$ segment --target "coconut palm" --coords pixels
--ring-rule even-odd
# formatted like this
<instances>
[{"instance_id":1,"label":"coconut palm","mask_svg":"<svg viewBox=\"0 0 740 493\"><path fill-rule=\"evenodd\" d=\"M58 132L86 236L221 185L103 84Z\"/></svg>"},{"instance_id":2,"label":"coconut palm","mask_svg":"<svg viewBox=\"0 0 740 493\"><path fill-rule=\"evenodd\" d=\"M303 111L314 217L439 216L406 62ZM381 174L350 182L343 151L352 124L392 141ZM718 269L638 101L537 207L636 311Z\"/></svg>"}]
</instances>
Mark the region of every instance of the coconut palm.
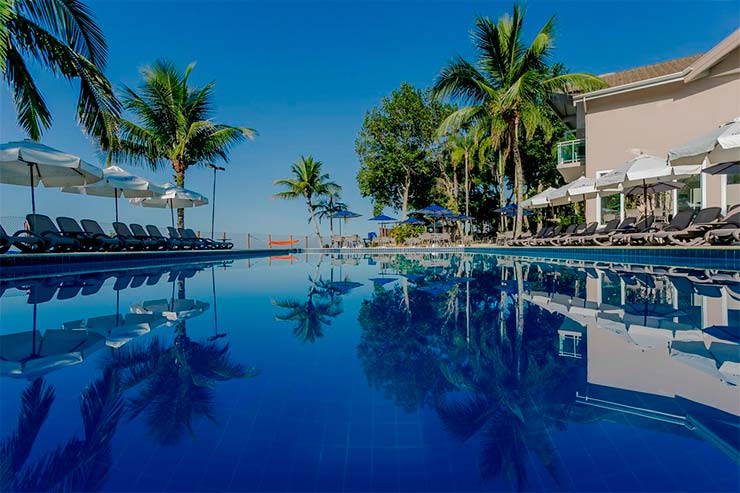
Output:
<instances>
[{"instance_id":1,"label":"coconut palm","mask_svg":"<svg viewBox=\"0 0 740 493\"><path fill-rule=\"evenodd\" d=\"M465 215L470 215L470 172L475 166L476 158L481 163L485 162L483 158L490 147L490 139L486 127L479 124L463 132L458 132L450 136L449 141L451 148L451 160L455 163L462 163L464 166ZM446 130L444 126L439 129Z\"/></svg>"},{"instance_id":2,"label":"coconut palm","mask_svg":"<svg viewBox=\"0 0 740 493\"><path fill-rule=\"evenodd\" d=\"M12 94L17 114L17 121L31 139L39 140L44 130L50 127L52 119L51 113L32 74L30 66L36 64L69 81L79 80L79 93L77 105L77 118L85 132L98 138L104 148L109 146L116 133L116 120L120 107L114 95L110 84L103 74L106 65L107 47L102 31L96 23L89 7L79 0L2 0L0 6L0 69Z\"/></svg>"},{"instance_id":3,"label":"coconut palm","mask_svg":"<svg viewBox=\"0 0 740 493\"><path fill-rule=\"evenodd\" d=\"M313 200L325 197L338 196L341 192L341 187L330 179L329 174L322 171L323 163L310 156L302 156L291 166L292 177L275 180L274 185L285 187L284 191L274 194L272 198L287 199L296 199L303 198L306 202L310 218L314 225L320 244L323 246L323 242Z\"/></svg>"},{"instance_id":4,"label":"coconut palm","mask_svg":"<svg viewBox=\"0 0 740 493\"><path fill-rule=\"evenodd\" d=\"M451 97L466 100L470 105L458 110L448 117L447 125L453 126L462 122L487 120L491 126L492 137L498 133L492 126L496 121L504 120L507 130L504 158L512 153L515 167L514 182L518 204L523 200L523 180L522 161L519 148L519 139L522 126L529 137L540 127L547 133L553 131L547 115L551 110L548 105L549 98L555 91L590 90L604 87L605 83L596 76L585 73L561 74L548 63L553 49L555 17L551 17L539 31L529 46L525 47L522 37L524 15L521 7L515 4L512 16L504 15L495 23L487 17L477 17L471 39L478 52L477 66L458 56L439 73L434 85L434 94L438 97ZM515 236L520 236L522 219L521 209L517 210Z\"/></svg>"},{"instance_id":5,"label":"coconut palm","mask_svg":"<svg viewBox=\"0 0 740 493\"><path fill-rule=\"evenodd\" d=\"M324 219L328 219L330 224L330 234L333 235L333 221L332 216L338 212L344 211L348 209L347 204L338 200L340 198L332 195L328 199L324 198L320 200L315 204L314 209L317 218L320 224ZM312 220L309 216L309 222Z\"/></svg>"},{"instance_id":6,"label":"coconut palm","mask_svg":"<svg viewBox=\"0 0 740 493\"><path fill-rule=\"evenodd\" d=\"M137 121L121 118L121 138L112 154L113 158L126 159L134 163L145 164L156 170L167 164L173 168L176 186L185 187L185 174L190 166L203 165L215 160L227 162L229 152L234 145L255 136L257 132L252 128L232 126L213 122L215 81L211 82L202 87L193 86L188 80L195 64L190 64L182 73L171 61L159 60L152 65L141 70L143 81L137 91L125 86L123 92L123 108L131 112ZM184 209L178 209L178 227L184 227Z\"/></svg>"},{"instance_id":7,"label":"coconut palm","mask_svg":"<svg viewBox=\"0 0 740 493\"><path fill-rule=\"evenodd\" d=\"M146 345L127 346L111 357L105 367L120 371L122 389L127 390L142 384L142 388L136 396L128 400L131 420L145 412L145 418L151 434L160 444L169 445L177 443L185 432L193 436L192 424L193 418L204 417L212 421L216 420L213 408L213 389L217 382L257 376L259 370L245 367L229 358L229 344L221 345L213 341L195 342L187 335L185 321L177 323L174 345L168 346L156 338Z\"/></svg>"}]
</instances>

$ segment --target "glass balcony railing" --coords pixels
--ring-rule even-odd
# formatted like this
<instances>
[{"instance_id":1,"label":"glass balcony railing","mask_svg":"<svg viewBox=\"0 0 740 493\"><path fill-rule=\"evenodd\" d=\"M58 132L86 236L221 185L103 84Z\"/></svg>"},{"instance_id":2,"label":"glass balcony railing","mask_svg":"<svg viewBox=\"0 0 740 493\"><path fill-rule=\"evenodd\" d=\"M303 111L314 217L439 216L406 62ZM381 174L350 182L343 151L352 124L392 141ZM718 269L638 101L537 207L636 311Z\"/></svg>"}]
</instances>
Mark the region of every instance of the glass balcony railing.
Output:
<instances>
[{"instance_id":1,"label":"glass balcony railing","mask_svg":"<svg viewBox=\"0 0 740 493\"><path fill-rule=\"evenodd\" d=\"M575 139L558 143L558 165L579 162L585 165L585 139Z\"/></svg>"}]
</instances>

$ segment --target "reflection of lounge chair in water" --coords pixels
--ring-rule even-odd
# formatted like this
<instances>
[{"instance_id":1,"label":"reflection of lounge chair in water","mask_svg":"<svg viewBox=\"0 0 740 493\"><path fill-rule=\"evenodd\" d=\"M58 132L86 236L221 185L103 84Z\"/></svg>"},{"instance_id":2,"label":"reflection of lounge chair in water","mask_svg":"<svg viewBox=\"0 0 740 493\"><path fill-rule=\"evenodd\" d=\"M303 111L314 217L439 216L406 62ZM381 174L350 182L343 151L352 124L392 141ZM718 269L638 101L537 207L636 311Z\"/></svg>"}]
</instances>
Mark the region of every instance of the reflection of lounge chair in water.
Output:
<instances>
[{"instance_id":1,"label":"reflection of lounge chair in water","mask_svg":"<svg viewBox=\"0 0 740 493\"><path fill-rule=\"evenodd\" d=\"M98 334L80 330L49 329L43 335L38 331L30 331L0 336L0 375L7 376L32 379L61 368L82 363L90 354L104 345L105 338Z\"/></svg>"}]
</instances>

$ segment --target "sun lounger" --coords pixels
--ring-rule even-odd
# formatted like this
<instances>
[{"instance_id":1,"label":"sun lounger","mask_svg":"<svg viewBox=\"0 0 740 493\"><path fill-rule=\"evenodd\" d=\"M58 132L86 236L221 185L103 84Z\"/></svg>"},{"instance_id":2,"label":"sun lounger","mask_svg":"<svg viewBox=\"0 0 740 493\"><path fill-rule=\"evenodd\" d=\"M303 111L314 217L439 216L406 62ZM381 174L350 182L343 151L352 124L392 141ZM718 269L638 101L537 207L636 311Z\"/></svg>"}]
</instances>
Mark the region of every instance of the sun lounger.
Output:
<instances>
[{"instance_id":1,"label":"sun lounger","mask_svg":"<svg viewBox=\"0 0 740 493\"><path fill-rule=\"evenodd\" d=\"M117 237L112 237L105 233L97 221L89 219L82 219L80 224L85 233L99 239L105 243L109 243L114 246L110 250L118 250L129 249L124 241ZM108 240L112 240L116 243L112 243Z\"/></svg>"},{"instance_id":2,"label":"sun lounger","mask_svg":"<svg viewBox=\"0 0 740 493\"><path fill-rule=\"evenodd\" d=\"M138 239L153 242L151 249L156 250L164 250L168 249L169 245L166 239L157 237L150 236L148 232L140 224L134 223L130 223L130 229L131 233Z\"/></svg>"},{"instance_id":3,"label":"sun lounger","mask_svg":"<svg viewBox=\"0 0 740 493\"><path fill-rule=\"evenodd\" d=\"M10 248L14 246L24 253L39 253L45 251L47 248L47 243L42 237L28 230L21 230L16 232L12 235L8 235L4 229L0 225L0 253L6 253Z\"/></svg>"},{"instance_id":4,"label":"sun lounger","mask_svg":"<svg viewBox=\"0 0 740 493\"><path fill-rule=\"evenodd\" d=\"M623 242L632 245L646 244L650 242L651 238L655 233L677 231L683 230L690 225L695 214L693 210L686 210L678 212L669 223L660 228L652 227L643 232L629 233L625 235Z\"/></svg>"},{"instance_id":5,"label":"sun lounger","mask_svg":"<svg viewBox=\"0 0 740 493\"><path fill-rule=\"evenodd\" d=\"M119 240L103 234L94 234L86 232L75 219L68 217L57 217L57 223L59 227L64 234L79 240L84 249L94 251L106 251L119 250L122 248Z\"/></svg>"},{"instance_id":6,"label":"sun lounger","mask_svg":"<svg viewBox=\"0 0 740 493\"><path fill-rule=\"evenodd\" d=\"M524 236L514 240L509 240L506 245L513 246L524 246L529 245L531 241L542 238L550 234L553 228L548 226L542 228L534 235L530 235Z\"/></svg>"},{"instance_id":7,"label":"sun lounger","mask_svg":"<svg viewBox=\"0 0 740 493\"><path fill-rule=\"evenodd\" d=\"M580 243L584 245L595 244L595 245L604 246L609 244L610 240L613 235L623 233L632 230L635 224L636 218L630 217L616 223L616 226L612 227L615 224L614 221L609 221L603 229L587 237L580 238Z\"/></svg>"},{"instance_id":8,"label":"sun lounger","mask_svg":"<svg viewBox=\"0 0 740 493\"><path fill-rule=\"evenodd\" d=\"M559 234L548 238L543 244L555 246L559 245L561 241L563 241L571 236L576 233L579 227L579 224L570 224Z\"/></svg>"},{"instance_id":9,"label":"sun lounger","mask_svg":"<svg viewBox=\"0 0 740 493\"><path fill-rule=\"evenodd\" d=\"M740 241L740 210L727 217L722 221L715 224L715 228L705 232L702 239L707 243L715 245L731 244L731 243Z\"/></svg>"},{"instance_id":10,"label":"sun lounger","mask_svg":"<svg viewBox=\"0 0 740 493\"><path fill-rule=\"evenodd\" d=\"M164 236L156 226L152 225L147 225L146 230L150 237L157 239L163 240L166 242L168 249L181 249L185 247L185 243L182 239L178 238L169 238Z\"/></svg>"},{"instance_id":11,"label":"sun lounger","mask_svg":"<svg viewBox=\"0 0 740 493\"><path fill-rule=\"evenodd\" d=\"M212 245L212 241L206 239L198 237L192 229L177 228L180 237L191 242L196 249L212 249L216 247Z\"/></svg>"},{"instance_id":12,"label":"sun lounger","mask_svg":"<svg viewBox=\"0 0 740 493\"><path fill-rule=\"evenodd\" d=\"M122 241L127 249L138 250L153 250L157 248L158 244L157 242L150 239L137 238L130 230L126 224L121 222L114 222L113 227L117 237Z\"/></svg>"},{"instance_id":13,"label":"sun lounger","mask_svg":"<svg viewBox=\"0 0 740 493\"><path fill-rule=\"evenodd\" d=\"M593 222L586 225L584 224L582 229L564 239L560 243L560 245L583 245L582 239L587 237L591 237L596 231L598 227L598 222Z\"/></svg>"},{"instance_id":14,"label":"sun lounger","mask_svg":"<svg viewBox=\"0 0 740 493\"><path fill-rule=\"evenodd\" d=\"M80 250L81 246L79 241L72 237L66 236L62 233L48 216L37 214L30 214L25 217L30 231L42 237L47 242L47 249L57 252L72 252Z\"/></svg>"},{"instance_id":15,"label":"sun lounger","mask_svg":"<svg viewBox=\"0 0 740 493\"><path fill-rule=\"evenodd\" d=\"M531 246L536 246L545 245L549 243L550 239L559 236L563 230L563 226L559 225L553 228L546 234L539 238L534 238L527 242L526 245Z\"/></svg>"},{"instance_id":16,"label":"sun lounger","mask_svg":"<svg viewBox=\"0 0 740 493\"><path fill-rule=\"evenodd\" d=\"M654 232L648 237L647 242L651 244L662 244L671 243L677 245L684 245L691 244L693 239L697 238L703 240L703 234L710 228L710 224L718 220L721 213L721 207L710 207L701 210L693 217L690 223L680 228L680 224L672 225L673 223L661 231Z\"/></svg>"}]
</instances>

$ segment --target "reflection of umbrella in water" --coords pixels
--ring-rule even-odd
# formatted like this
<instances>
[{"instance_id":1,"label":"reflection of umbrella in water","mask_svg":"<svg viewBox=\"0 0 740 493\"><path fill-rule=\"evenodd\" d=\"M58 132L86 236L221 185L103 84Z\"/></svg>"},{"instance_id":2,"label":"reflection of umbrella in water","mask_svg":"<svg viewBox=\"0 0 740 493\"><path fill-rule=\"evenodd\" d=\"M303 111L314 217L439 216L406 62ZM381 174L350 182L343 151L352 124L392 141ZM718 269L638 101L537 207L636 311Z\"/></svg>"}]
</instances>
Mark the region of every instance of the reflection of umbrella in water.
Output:
<instances>
[{"instance_id":1,"label":"reflection of umbrella in water","mask_svg":"<svg viewBox=\"0 0 740 493\"><path fill-rule=\"evenodd\" d=\"M625 313L646 318L663 318L678 317L686 314L685 313L667 304L657 304L645 302L646 303L633 303L625 305L624 308Z\"/></svg>"},{"instance_id":2,"label":"reflection of umbrella in water","mask_svg":"<svg viewBox=\"0 0 740 493\"><path fill-rule=\"evenodd\" d=\"M192 299L160 299L156 300L152 300L137 304L131 305L131 312L137 314L146 314L159 315L165 318L170 322L176 322L199 316L208 309L210 305L208 303Z\"/></svg>"},{"instance_id":3,"label":"reflection of umbrella in water","mask_svg":"<svg viewBox=\"0 0 740 493\"><path fill-rule=\"evenodd\" d=\"M82 363L86 357L104 345L105 338L98 334L80 330L48 329L42 336L36 327L36 305L34 305L33 330L0 336L0 375L21 378L33 379L55 370Z\"/></svg>"},{"instance_id":4,"label":"reflection of umbrella in water","mask_svg":"<svg viewBox=\"0 0 740 493\"><path fill-rule=\"evenodd\" d=\"M702 329L704 333L719 341L734 343L740 343L740 326L720 325L715 325Z\"/></svg>"},{"instance_id":5,"label":"reflection of umbrella in water","mask_svg":"<svg viewBox=\"0 0 740 493\"><path fill-rule=\"evenodd\" d=\"M130 313L123 316L121 314L92 317L85 320L80 320L64 323L62 327L66 330L86 330L91 333L95 333L99 334L105 338L107 347L119 348L133 339L148 333L153 329L158 327L166 323L166 318L152 314L142 314Z\"/></svg>"},{"instance_id":6,"label":"reflection of umbrella in water","mask_svg":"<svg viewBox=\"0 0 740 493\"><path fill-rule=\"evenodd\" d=\"M370 282L371 281L375 284L382 286L390 283L395 281L398 278L390 277L378 277L374 278L369 278Z\"/></svg>"},{"instance_id":7,"label":"reflection of umbrella in water","mask_svg":"<svg viewBox=\"0 0 740 493\"><path fill-rule=\"evenodd\" d=\"M672 341L670 352L671 357L721 381L735 385L740 384L740 353L736 344L712 343L708 349L703 341Z\"/></svg>"}]
</instances>

